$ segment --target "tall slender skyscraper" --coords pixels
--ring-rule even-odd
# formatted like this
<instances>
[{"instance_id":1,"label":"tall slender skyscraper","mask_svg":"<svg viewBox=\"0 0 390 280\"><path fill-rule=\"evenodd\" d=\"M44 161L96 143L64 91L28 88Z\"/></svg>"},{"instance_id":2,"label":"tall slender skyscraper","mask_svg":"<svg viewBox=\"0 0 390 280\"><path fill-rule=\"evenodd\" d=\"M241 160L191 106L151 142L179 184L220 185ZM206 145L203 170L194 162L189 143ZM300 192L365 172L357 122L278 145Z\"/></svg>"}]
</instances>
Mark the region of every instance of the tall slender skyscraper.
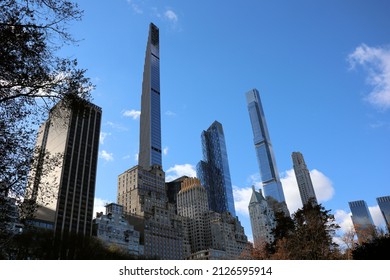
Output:
<instances>
[{"instance_id":1,"label":"tall slender skyscraper","mask_svg":"<svg viewBox=\"0 0 390 280\"><path fill-rule=\"evenodd\" d=\"M73 101L65 106L64 100L58 103L50 112L48 120L41 126L36 145L39 151L37 165L32 168L29 181L31 182L26 192L26 199L37 203L37 208L34 216L36 225L54 229L57 237L63 240L69 233L88 235L92 234L92 219L94 202L95 186L101 118L102 112L100 107L83 100ZM60 162L54 165L47 161L47 152L52 155L61 154Z\"/></svg>"},{"instance_id":2,"label":"tall slender skyscraper","mask_svg":"<svg viewBox=\"0 0 390 280\"><path fill-rule=\"evenodd\" d=\"M259 93L257 89L254 89L246 93L246 97L249 114L254 137L254 143L263 187L264 195L267 197L271 197L280 203L284 204L283 208L287 215L288 212L287 205L285 205L285 199L277 168L272 146L261 101Z\"/></svg>"},{"instance_id":3,"label":"tall slender skyscraper","mask_svg":"<svg viewBox=\"0 0 390 280\"><path fill-rule=\"evenodd\" d=\"M140 132L140 138L139 165L146 169L154 165L162 166L161 133L160 95L160 74L159 41L159 29L152 23L150 23L148 40L146 49L142 89L141 103Z\"/></svg>"},{"instance_id":4,"label":"tall slender skyscraper","mask_svg":"<svg viewBox=\"0 0 390 280\"><path fill-rule=\"evenodd\" d=\"M225 138L222 125L218 121L214 121L212 125L207 130L202 132L201 136L202 144L203 160L198 163L197 168L197 176L201 182L202 185L207 189L210 210L220 213L229 211L235 218L235 211L230 173Z\"/></svg>"},{"instance_id":5,"label":"tall slender skyscraper","mask_svg":"<svg viewBox=\"0 0 390 280\"><path fill-rule=\"evenodd\" d=\"M293 166L301 198L302 202L303 205L307 204L311 200L314 204L318 204L317 200L310 175L310 173L305 163L303 156L300 152L293 152L292 154Z\"/></svg>"},{"instance_id":6,"label":"tall slender skyscraper","mask_svg":"<svg viewBox=\"0 0 390 280\"><path fill-rule=\"evenodd\" d=\"M366 203L364 200L355 201L349 202L349 206L352 213L351 218L358 238L359 242L363 242L368 240L372 238L375 232L374 224L370 213Z\"/></svg>"},{"instance_id":7,"label":"tall slender skyscraper","mask_svg":"<svg viewBox=\"0 0 390 280\"><path fill-rule=\"evenodd\" d=\"M385 220L386 225L389 233L390 233L390 196L384 196L382 197L378 197L377 200L378 205Z\"/></svg>"},{"instance_id":8,"label":"tall slender skyscraper","mask_svg":"<svg viewBox=\"0 0 390 280\"><path fill-rule=\"evenodd\" d=\"M162 168L161 145L160 89L159 50L159 30L152 22L149 27L149 33L147 42L142 86L141 107L139 163L118 176L118 185L117 202L122 205L129 216L130 223L134 225L141 234L145 256L152 257L158 257L162 259L182 259L184 252L184 242L181 218L175 214L175 207L168 200L165 184L165 173Z\"/></svg>"}]
</instances>

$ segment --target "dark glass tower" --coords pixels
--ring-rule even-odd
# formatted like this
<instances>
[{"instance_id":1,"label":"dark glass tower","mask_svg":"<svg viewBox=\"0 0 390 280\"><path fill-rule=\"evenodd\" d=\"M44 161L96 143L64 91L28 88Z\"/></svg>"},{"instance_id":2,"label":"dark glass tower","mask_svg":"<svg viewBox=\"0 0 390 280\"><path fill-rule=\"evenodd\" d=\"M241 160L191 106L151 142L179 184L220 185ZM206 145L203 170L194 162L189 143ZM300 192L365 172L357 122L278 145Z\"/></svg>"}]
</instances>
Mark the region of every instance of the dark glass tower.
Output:
<instances>
[{"instance_id":1,"label":"dark glass tower","mask_svg":"<svg viewBox=\"0 0 390 280\"><path fill-rule=\"evenodd\" d=\"M371 239L375 234L375 227L370 213L366 203L364 200L360 200L349 202L349 206L352 214L351 218L358 238L359 242L364 242Z\"/></svg>"},{"instance_id":2,"label":"dark glass tower","mask_svg":"<svg viewBox=\"0 0 390 280\"><path fill-rule=\"evenodd\" d=\"M148 169L154 165L162 166L161 133L160 99L160 73L159 50L159 29L151 22L149 29L149 33L145 57L142 88L141 105L140 130L140 138L139 165L146 169Z\"/></svg>"},{"instance_id":3,"label":"dark glass tower","mask_svg":"<svg viewBox=\"0 0 390 280\"><path fill-rule=\"evenodd\" d=\"M246 93L246 97L248 109L254 137L254 143L262 181L264 194L267 197L272 197L279 202L285 202L285 198L276 165L276 163L264 113L260 99L259 92L255 89L254 89Z\"/></svg>"},{"instance_id":4,"label":"dark glass tower","mask_svg":"<svg viewBox=\"0 0 390 280\"><path fill-rule=\"evenodd\" d=\"M385 220L386 226L389 234L390 232L390 196L382 196L384 197L379 197L376 199L382 214Z\"/></svg>"},{"instance_id":5,"label":"dark glass tower","mask_svg":"<svg viewBox=\"0 0 390 280\"><path fill-rule=\"evenodd\" d=\"M201 136L202 144L203 160L198 163L197 168L197 176L201 182L201 183L206 189L208 194L209 206L211 210L219 213L228 212L235 216L235 211L232 188L227 152L224 134L222 125L219 122L215 121L207 130L202 132Z\"/></svg>"}]
</instances>

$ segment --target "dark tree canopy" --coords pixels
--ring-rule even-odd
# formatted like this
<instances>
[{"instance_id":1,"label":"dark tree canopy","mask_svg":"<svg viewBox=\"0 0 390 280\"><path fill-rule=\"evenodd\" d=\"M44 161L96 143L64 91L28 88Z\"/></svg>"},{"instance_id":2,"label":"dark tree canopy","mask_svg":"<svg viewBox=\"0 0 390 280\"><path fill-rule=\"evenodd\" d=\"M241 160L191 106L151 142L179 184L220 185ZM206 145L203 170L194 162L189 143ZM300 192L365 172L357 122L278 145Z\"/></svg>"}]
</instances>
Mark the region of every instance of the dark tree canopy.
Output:
<instances>
[{"instance_id":1,"label":"dark tree canopy","mask_svg":"<svg viewBox=\"0 0 390 280\"><path fill-rule=\"evenodd\" d=\"M334 259L340 257L338 246L333 240L336 230L340 227L335 223L335 219L330 210L326 210L322 205L317 205L308 203L294 213L291 218L280 214L276 214L276 221L277 225L274 230L275 240L271 247L273 253L272 258L277 259L317 260L324 259Z\"/></svg>"},{"instance_id":2,"label":"dark tree canopy","mask_svg":"<svg viewBox=\"0 0 390 280\"><path fill-rule=\"evenodd\" d=\"M52 103L46 103L50 100L56 102L66 94L76 94L84 98L88 98L92 85L84 75L86 70L77 69L77 61L59 57L55 53L62 44L75 42L65 27L70 21L81 19L82 12L78 9L77 4L64 0L58 1L46 0L2 0L0 6L0 104L10 101L39 105L34 99L38 98L46 105L52 106Z\"/></svg>"},{"instance_id":3,"label":"dark tree canopy","mask_svg":"<svg viewBox=\"0 0 390 280\"><path fill-rule=\"evenodd\" d=\"M390 260L390 234L381 235L374 238L368 241L356 246L352 252L352 258L356 260Z\"/></svg>"}]
</instances>

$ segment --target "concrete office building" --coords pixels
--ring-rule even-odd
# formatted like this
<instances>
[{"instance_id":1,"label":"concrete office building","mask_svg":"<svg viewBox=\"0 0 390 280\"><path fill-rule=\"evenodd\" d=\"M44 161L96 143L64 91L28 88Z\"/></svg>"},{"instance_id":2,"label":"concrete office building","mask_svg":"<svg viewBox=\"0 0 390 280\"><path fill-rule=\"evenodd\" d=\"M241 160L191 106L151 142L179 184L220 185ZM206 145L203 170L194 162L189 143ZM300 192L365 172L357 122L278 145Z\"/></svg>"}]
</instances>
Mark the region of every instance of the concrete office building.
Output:
<instances>
[{"instance_id":1,"label":"concrete office building","mask_svg":"<svg viewBox=\"0 0 390 280\"><path fill-rule=\"evenodd\" d=\"M182 182L181 189L177 196L177 207L179 215L187 218L186 223L188 238L191 249L190 253L194 253L200 251L205 250L211 247L210 239L211 239L210 225L206 215L209 211L207 193L205 189L197 178L187 178Z\"/></svg>"},{"instance_id":2,"label":"concrete office building","mask_svg":"<svg viewBox=\"0 0 390 280\"><path fill-rule=\"evenodd\" d=\"M51 109L48 120L40 128L36 144L37 150L37 163L32 167L26 192L26 205L38 205L34 210L32 223L37 226L55 230L56 237L62 239L70 234L92 235L92 221L95 190L95 186L101 118L102 114L101 108L84 100L77 98L73 100L63 100ZM52 156L60 155L57 160L55 166L47 157L48 153Z\"/></svg>"},{"instance_id":3,"label":"concrete office building","mask_svg":"<svg viewBox=\"0 0 390 280\"><path fill-rule=\"evenodd\" d=\"M303 155L299 152L293 152L292 154L293 166L298 186L302 203L304 205L308 203L310 201L315 204L318 204L316 196L309 171L304 160Z\"/></svg>"},{"instance_id":4,"label":"concrete office building","mask_svg":"<svg viewBox=\"0 0 390 280\"><path fill-rule=\"evenodd\" d=\"M215 212L209 212L208 217L210 225L211 235L211 249L225 252L225 255L221 258L226 259L237 259L243 254L245 250L248 250L248 240L245 234L244 229L241 224L237 217L233 217L230 212L219 213Z\"/></svg>"}]
</instances>

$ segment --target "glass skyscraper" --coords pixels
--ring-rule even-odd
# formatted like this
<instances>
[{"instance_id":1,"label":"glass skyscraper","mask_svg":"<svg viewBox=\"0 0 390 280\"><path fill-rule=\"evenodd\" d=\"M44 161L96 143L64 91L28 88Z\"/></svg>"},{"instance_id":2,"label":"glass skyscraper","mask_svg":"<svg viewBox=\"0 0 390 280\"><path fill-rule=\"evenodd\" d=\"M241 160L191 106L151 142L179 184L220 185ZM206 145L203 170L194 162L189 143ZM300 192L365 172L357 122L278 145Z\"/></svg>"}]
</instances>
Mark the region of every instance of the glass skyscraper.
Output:
<instances>
[{"instance_id":1,"label":"glass skyscraper","mask_svg":"<svg viewBox=\"0 0 390 280\"><path fill-rule=\"evenodd\" d=\"M146 50L143 77L141 103L140 130L140 140L139 165L146 169L154 165L162 166L161 133L160 95L160 73L159 50L159 29L152 23L150 23L148 40Z\"/></svg>"},{"instance_id":2,"label":"glass skyscraper","mask_svg":"<svg viewBox=\"0 0 390 280\"><path fill-rule=\"evenodd\" d=\"M364 200L355 201L349 202L349 206L352 213L351 218L358 238L359 242L365 241L373 237L375 230L373 221L370 213L366 203Z\"/></svg>"},{"instance_id":3,"label":"glass skyscraper","mask_svg":"<svg viewBox=\"0 0 390 280\"><path fill-rule=\"evenodd\" d=\"M378 197L377 200L378 205L385 220L386 225L389 233L390 233L390 196L384 196L382 197Z\"/></svg>"},{"instance_id":4,"label":"glass skyscraper","mask_svg":"<svg viewBox=\"0 0 390 280\"><path fill-rule=\"evenodd\" d=\"M273 151L266 122L265 117L260 98L259 93L257 89L254 89L246 93L246 97L249 114L253 132L254 138L253 137L262 182L264 194L267 197L271 197L281 203L285 203L285 198L276 165L275 157Z\"/></svg>"},{"instance_id":5,"label":"glass skyscraper","mask_svg":"<svg viewBox=\"0 0 390 280\"><path fill-rule=\"evenodd\" d=\"M149 258L168 259L184 259L185 245L182 220L175 213L175 207L168 200L165 184L165 173L162 168L161 143L160 91L159 41L159 30L154 24L150 22L146 51L142 86L141 107L139 163L118 176L117 203L122 205L128 220L141 235L140 242L144 247L144 255Z\"/></svg>"},{"instance_id":6,"label":"glass skyscraper","mask_svg":"<svg viewBox=\"0 0 390 280\"><path fill-rule=\"evenodd\" d=\"M206 189L208 194L209 206L211 210L219 213L228 212L235 216L235 211L230 173L225 139L222 124L217 121L215 121L208 129L201 134L202 146L203 160L198 163L197 168L197 176L201 182L201 183Z\"/></svg>"}]
</instances>

